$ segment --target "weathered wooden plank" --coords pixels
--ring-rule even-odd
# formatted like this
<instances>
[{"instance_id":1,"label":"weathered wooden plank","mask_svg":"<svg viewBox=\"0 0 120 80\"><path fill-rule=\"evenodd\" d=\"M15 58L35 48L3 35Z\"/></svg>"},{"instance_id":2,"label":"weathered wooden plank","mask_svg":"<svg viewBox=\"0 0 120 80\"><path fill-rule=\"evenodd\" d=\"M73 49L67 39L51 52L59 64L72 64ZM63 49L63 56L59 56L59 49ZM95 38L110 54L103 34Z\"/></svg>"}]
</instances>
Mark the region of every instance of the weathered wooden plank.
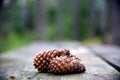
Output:
<instances>
[{"instance_id":1,"label":"weathered wooden plank","mask_svg":"<svg viewBox=\"0 0 120 80\"><path fill-rule=\"evenodd\" d=\"M119 80L120 78L120 73L116 70L101 59L95 55L89 50L85 47L79 43L60 43L52 43L46 42L48 43L41 43L37 42L30 45L24 47L15 51L11 51L10 54L4 54L0 56L0 63L3 65L0 65L0 80L4 79L9 80L11 75L15 75L17 80L26 80L27 78L31 78L31 80ZM81 57L82 62L84 63L86 68L86 72L84 73L73 74L63 75L54 75L50 73L38 73L37 70L34 69L33 64L33 56L40 51L44 50L48 50L50 49L68 49L70 50L72 54L76 54L80 59Z\"/></svg>"},{"instance_id":2,"label":"weathered wooden plank","mask_svg":"<svg viewBox=\"0 0 120 80\"><path fill-rule=\"evenodd\" d=\"M32 61L34 56L40 51L45 50L52 49L56 49L60 47L62 45L59 43L55 43L53 46L53 43L34 43L31 45L29 45L20 49L13 51L12 50L9 54L5 54L4 56L4 54L0 56L0 61L1 65L0 68L0 72L1 74L0 79L6 79L6 80L10 79L10 75L11 77L12 75L16 77L16 79L27 79L28 75L29 76L34 79L36 80L37 79L47 79L51 80L49 79L53 80L56 79L54 80L58 79L59 80L60 78L60 76L56 76L53 78L52 76L54 75L48 75L44 73L40 73L40 75L36 70L32 69L34 68L33 65ZM67 44L66 42L65 44ZM28 64L29 63L31 64ZM23 67L20 67L21 66Z\"/></svg>"},{"instance_id":3,"label":"weathered wooden plank","mask_svg":"<svg viewBox=\"0 0 120 80\"><path fill-rule=\"evenodd\" d=\"M92 47L92 50L96 52L95 53L105 60L106 61L113 66L118 70L120 71L120 48L115 46L112 46L108 45L110 46L106 45L101 45L103 46L98 46Z\"/></svg>"},{"instance_id":4,"label":"weathered wooden plank","mask_svg":"<svg viewBox=\"0 0 120 80\"><path fill-rule=\"evenodd\" d=\"M105 62L98 57L96 56L89 50L87 48L81 47L82 48L78 48L75 52L75 49L73 52L74 54L78 52L81 52L77 54L79 55L78 56L82 61L85 65L86 69L87 69L85 73L79 74L75 75L77 74L71 75L69 75L69 77L64 76L63 78L62 76L62 79L67 80L75 80L73 79L78 80L110 80L108 79L113 80L119 80L120 78L120 73L114 69L114 68L110 66ZM70 77L72 78L69 78Z\"/></svg>"}]
</instances>

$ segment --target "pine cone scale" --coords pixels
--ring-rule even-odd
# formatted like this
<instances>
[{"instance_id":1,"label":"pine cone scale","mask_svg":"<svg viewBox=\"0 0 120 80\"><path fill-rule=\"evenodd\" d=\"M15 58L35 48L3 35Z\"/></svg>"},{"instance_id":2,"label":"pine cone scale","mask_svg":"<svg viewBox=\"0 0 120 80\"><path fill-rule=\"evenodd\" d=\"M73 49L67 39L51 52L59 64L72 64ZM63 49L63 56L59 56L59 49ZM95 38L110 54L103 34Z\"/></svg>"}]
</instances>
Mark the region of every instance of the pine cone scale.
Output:
<instances>
[{"instance_id":1,"label":"pine cone scale","mask_svg":"<svg viewBox=\"0 0 120 80\"><path fill-rule=\"evenodd\" d=\"M84 72L85 70L85 68L83 64L81 64L81 60L80 59L73 55L71 55L69 50L59 50L55 49L53 50L45 51L40 53L36 55L33 62L34 62L34 65L37 70L38 68L38 71L42 71L51 70L53 73L58 74L62 74L71 73L76 72L74 73L80 72Z\"/></svg>"}]
</instances>

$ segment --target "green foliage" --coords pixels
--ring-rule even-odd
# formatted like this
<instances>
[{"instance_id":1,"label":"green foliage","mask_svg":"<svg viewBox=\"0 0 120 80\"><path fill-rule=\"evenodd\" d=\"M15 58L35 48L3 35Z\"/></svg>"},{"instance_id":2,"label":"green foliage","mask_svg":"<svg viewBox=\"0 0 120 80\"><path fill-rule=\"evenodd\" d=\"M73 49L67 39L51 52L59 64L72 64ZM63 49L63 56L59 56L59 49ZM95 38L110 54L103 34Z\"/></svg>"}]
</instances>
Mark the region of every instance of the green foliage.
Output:
<instances>
[{"instance_id":1,"label":"green foliage","mask_svg":"<svg viewBox=\"0 0 120 80\"><path fill-rule=\"evenodd\" d=\"M54 24L53 26L52 24L51 27L50 25L46 31L47 31L47 37L46 35L47 39L48 40L52 40L50 41L55 40L56 33L55 28Z\"/></svg>"},{"instance_id":2,"label":"green foliage","mask_svg":"<svg viewBox=\"0 0 120 80\"><path fill-rule=\"evenodd\" d=\"M9 35L7 37L3 38L0 39L0 46L1 44L0 48L0 52L2 52L14 49L19 47L30 43L34 41L34 36L32 31L31 34L29 33L24 34L24 36L20 36L15 33L9 33Z\"/></svg>"},{"instance_id":3,"label":"green foliage","mask_svg":"<svg viewBox=\"0 0 120 80\"><path fill-rule=\"evenodd\" d=\"M52 25L53 24L55 20L55 15L56 17L55 13L56 15L56 11L54 7L53 6L51 7L50 8L48 12L49 16L49 21Z\"/></svg>"},{"instance_id":4,"label":"green foliage","mask_svg":"<svg viewBox=\"0 0 120 80\"><path fill-rule=\"evenodd\" d=\"M83 40L87 38L88 36L88 31L89 27L88 29L89 25L88 22L89 24L88 20L89 22L89 8L88 4L90 4L88 2L90 1L86 0L81 2L83 3L81 6L81 14L80 12L81 17L80 28L80 32L82 35L81 36L81 40Z\"/></svg>"},{"instance_id":5,"label":"green foliage","mask_svg":"<svg viewBox=\"0 0 120 80\"><path fill-rule=\"evenodd\" d=\"M3 26L5 34L4 37L0 37L0 53L6 51L14 49L24 45L28 44L33 41L35 40L33 30L34 20L35 14L35 10L34 12L35 8L35 0L28 0L28 2L30 9L30 22L29 22L30 24L29 29L25 29L25 26L22 24L24 23L22 18L21 11L21 7L20 0L13 0L12 10L10 7L10 9L13 11L11 16L11 11L9 9L9 6L4 9L3 16Z\"/></svg>"},{"instance_id":6,"label":"green foliage","mask_svg":"<svg viewBox=\"0 0 120 80\"><path fill-rule=\"evenodd\" d=\"M65 40L69 40L72 39L72 19L71 15L66 15L64 18L64 38Z\"/></svg>"},{"instance_id":7,"label":"green foliage","mask_svg":"<svg viewBox=\"0 0 120 80\"><path fill-rule=\"evenodd\" d=\"M100 37L95 37L97 38L91 38L93 39L89 38L82 41L84 44L90 46L95 45L99 45L103 42L100 41Z\"/></svg>"},{"instance_id":8,"label":"green foliage","mask_svg":"<svg viewBox=\"0 0 120 80\"><path fill-rule=\"evenodd\" d=\"M3 45L1 46L0 47L0 52L6 51L17 48L26 44L28 44L33 41L35 40L35 35L34 31L35 27L35 23L36 13L35 15L36 9L35 11L36 5L36 0L27 0L30 9L29 10L29 26L24 26L24 24L21 13L21 9L20 5L22 4L19 2L23 0L14 0L13 9L13 15L12 20L14 21L10 21L11 19L10 10L7 10L10 8L6 8L4 11L3 19L4 25L4 30L6 34L6 36L2 37L0 37L0 45ZM63 7L62 12L63 10L63 23L64 29L63 27L64 32L63 33L64 35L63 40L70 40L72 39L73 17L73 1L75 0L66 0L64 1L68 4L65 4L61 7ZM80 34L81 40L85 41L87 39L89 41L88 37L89 21L89 0L81 0L82 2L80 12L80 19L81 17L80 26ZM49 24L46 30L46 34L48 34L45 36L47 40L51 40L51 41L55 40L56 32L56 26L55 28L56 21L55 21L57 10L56 5L50 5L48 11L49 20ZM97 28L96 31L96 35L100 36L101 35L100 30L99 18L97 18L96 23ZM100 0L96 0L97 6L98 11L99 11L101 4L102 1ZM53 0L52 4L53 4L57 3ZM99 38L98 37L95 41L97 42ZM99 15L98 13L97 15ZM92 41L91 39L90 41ZM12 22L14 23L11 23ZM11 24L13 25L10 25Z\"/></svg>"}]
</instances>

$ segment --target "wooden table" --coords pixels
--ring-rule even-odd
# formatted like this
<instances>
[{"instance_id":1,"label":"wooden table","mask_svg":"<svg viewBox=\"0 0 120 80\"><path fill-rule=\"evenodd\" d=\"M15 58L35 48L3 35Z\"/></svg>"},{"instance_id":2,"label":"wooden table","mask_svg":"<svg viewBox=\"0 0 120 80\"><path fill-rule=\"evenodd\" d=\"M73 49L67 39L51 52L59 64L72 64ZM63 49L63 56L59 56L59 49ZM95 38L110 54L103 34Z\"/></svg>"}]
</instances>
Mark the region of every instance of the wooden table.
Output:
<instances>
[{"instance_id":1,"label":"wooden table","mask_svg":"<svg viewBox=\"0 0 120 80\"><path fill-rule=\"evenodd\" d=\"M92 51L96 48L92 48L92 50L77 42L42 42L36 42L29 45L13 51L0 55L0 80L12 80L14 77L17 80L29 80L27 79L34 80L120 80L120 72L111 66L105 61L96 55L94 51ZM71 53L76 55L81 59L84 64L86 68L86 72L84 73L71 74L65 75L55 75L51 73L40 73L36 70L34 68L33 63L33 59L35 55L36 54L41 51L45 50L49 50L51 49L68 49L72 52ZM11 77L13 78L10 78Z\"/></svg>"}]
</instances>

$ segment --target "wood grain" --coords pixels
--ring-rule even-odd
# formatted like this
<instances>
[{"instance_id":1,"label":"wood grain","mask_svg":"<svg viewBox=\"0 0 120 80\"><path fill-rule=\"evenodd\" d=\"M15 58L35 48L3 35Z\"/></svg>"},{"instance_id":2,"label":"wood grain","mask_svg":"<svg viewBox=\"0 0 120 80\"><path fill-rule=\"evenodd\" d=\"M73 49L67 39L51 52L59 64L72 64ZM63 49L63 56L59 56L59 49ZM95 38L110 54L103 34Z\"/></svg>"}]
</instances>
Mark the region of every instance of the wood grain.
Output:
<instances>
[{"instance_id":1,"label":"wood grain","mask_svg":"<svg viewBox=\"0 0 120 80\"><path fill-rule=\"evenodd\" d=\"M11 80L10 77L12 75L16 77L15 79L18 80L29 80L27 79L36 80L120 80L120 73L104 61L95 55L90 50L79 43L77 42L60 42L62 43L54 42L37 42L21 48L14 51L9 52L5 54L0 55L0 80ZM51 73L41 73L34 69L33 64L33 57L39 52L45 50L49 50L52 49L68 49L72 52L70 53L77 55L82 61L85 65L86 69L86 72L84 73L71 74L65 75L55 75Z\"/></svg>"},{"instance_id":2,"label":"wood grain","mask_svg":"<svg viewBox=\"0 0 120 80\"><path fill-rule=\"evenodd\" d=\"M91 48L95 53L107 62L113 66L120 72L120 48L115 46L106 45L102 45L100 46L96 46Z\"/></svg>"}]
</instances>

